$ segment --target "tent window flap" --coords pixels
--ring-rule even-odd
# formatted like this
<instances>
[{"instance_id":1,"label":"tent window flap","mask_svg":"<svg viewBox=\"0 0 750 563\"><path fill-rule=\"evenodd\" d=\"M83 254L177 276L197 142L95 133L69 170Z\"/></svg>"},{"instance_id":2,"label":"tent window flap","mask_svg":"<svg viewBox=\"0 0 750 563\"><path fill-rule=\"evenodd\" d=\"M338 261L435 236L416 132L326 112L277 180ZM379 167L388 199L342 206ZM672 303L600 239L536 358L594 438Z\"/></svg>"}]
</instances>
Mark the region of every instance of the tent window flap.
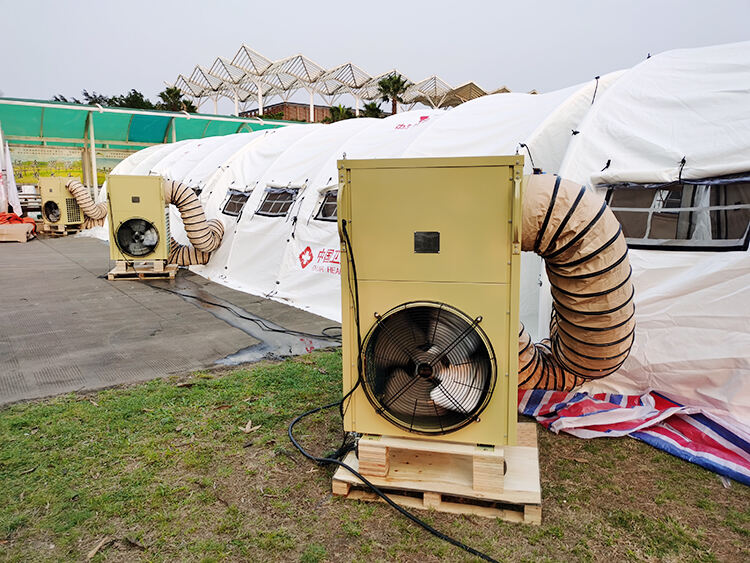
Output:
<instances>
[{"instance_id":1,"label":"tent window flap","mask_svg":"<svg viewBox=\"0 0 750 563\"><path fill-rule=\"evenodd\" d=\"M250 195L250 192L244 192L233 190L229 190L227 199L222 209L222 213L226 215L235 217L239 216L244 206Z\"/></svg>"},{"instance_id":2,"label":"tent window flap","mask_svg":"<svg viewBox=\"0 0 750 563\"><path fill-rule=\"evenodd\" d=\"M286 216L288 212L295 200L299 189L297 188L272 188L268 187L266 191L265 197L256 212L256 215L275 217L281 217Z\"/></svg>"},{"instance_id":3,"label":"tent window flap","mask_svg":"<svg viewBox=\"0 0 750 563\"><path fill-rule=\"evenodd\" d=\"M723 184L706 181L705 184L673 184L657 188L630 185L619 187L609 187L607 194L608 203L623 227L623 232L629 245L634 248L648 248L690 250L747 250L750 239L750 182L738 182Z\"/></svg>"},{"instance_id":4,"label":"tent window flap","mask_svg":"<svg viewBox=\"0 0 750 563\"><path fill-rule=\"evenodd\" d=\"M317 220L337 222L337 200L338 190L332 190L325 193L323 200L314 218Z\"/></svg>"}]
</instances>

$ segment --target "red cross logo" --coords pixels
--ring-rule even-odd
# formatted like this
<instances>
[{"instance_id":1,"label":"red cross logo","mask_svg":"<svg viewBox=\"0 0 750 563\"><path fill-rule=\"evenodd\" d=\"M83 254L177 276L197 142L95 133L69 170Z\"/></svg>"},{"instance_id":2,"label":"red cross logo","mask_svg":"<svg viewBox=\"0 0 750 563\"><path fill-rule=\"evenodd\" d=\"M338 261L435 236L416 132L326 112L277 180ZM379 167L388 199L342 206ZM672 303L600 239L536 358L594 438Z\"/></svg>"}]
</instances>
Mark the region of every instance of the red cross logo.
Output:
<instances>
[{"instance_id":1,"label":"red cross logo","mask_svg":"<svg viewBox=\"0 0 750 563\"><path fill-rule=\"evenodd\" d=\"M311 248L308 246L299 256L300 264L303 269L307 267L313 260L313 254Z\"/></svg>"}]
</instances>

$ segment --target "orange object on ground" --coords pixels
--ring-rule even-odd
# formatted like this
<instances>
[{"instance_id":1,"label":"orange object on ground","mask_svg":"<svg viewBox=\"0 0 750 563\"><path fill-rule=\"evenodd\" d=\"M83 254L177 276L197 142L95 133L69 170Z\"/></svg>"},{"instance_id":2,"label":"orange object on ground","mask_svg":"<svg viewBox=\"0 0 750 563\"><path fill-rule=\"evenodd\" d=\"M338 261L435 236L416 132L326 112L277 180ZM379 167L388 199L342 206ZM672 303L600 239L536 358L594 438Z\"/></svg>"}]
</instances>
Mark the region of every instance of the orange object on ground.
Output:
<instances>
[{"instance_id":1,"label":"orange object on ground","mask_svg":"<svg viewBox=\"0 0 750 563\"><path fill-rule=\"evenodd\" d=\"M29 217L20 217L14 213L0 213L0 224L10 224L27 223L33 226L32 234L36 234L36 224L35 220Z\"/></svg>"}]
</instances>

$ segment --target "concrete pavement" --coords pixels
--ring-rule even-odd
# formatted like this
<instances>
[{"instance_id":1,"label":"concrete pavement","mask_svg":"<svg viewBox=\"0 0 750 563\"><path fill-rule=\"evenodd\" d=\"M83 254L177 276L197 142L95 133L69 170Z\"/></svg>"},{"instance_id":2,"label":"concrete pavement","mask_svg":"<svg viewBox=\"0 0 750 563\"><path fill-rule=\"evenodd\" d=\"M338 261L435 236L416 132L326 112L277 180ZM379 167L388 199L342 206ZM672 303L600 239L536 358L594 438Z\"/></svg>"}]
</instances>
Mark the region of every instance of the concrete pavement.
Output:
<instances>
[{"instance_id":1,"label":"concrete pavement","mask_svg":"<svg viewBox=\"0 0 750 563\"><path fill-rule=\"evenodd\" d=\"M36 239L27 243L0 243L0 404L82 390L89 390L204 369L222 361L229 363L297 353L334 343L291 334L270 332L262 327L280 327L317 334L336 323L297 309L217 285L183 269L173 282L106 281L106 274L110 269L108 244L93 238L66 237ZM159 286L183 295L163 291Z\"/></svg>"}]
</instances>

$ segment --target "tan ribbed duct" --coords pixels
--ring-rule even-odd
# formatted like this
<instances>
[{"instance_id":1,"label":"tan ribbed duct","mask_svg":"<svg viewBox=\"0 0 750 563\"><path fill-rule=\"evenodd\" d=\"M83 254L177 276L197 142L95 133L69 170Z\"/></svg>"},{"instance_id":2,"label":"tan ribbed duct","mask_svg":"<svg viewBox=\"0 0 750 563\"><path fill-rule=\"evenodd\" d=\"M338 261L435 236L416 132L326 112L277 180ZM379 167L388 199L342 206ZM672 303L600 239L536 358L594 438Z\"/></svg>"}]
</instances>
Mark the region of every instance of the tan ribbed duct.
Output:
<instances>
[{"instance_id":1,"label":"tan ribbed duct","mask_svg":"<svg viewBox=\"0 0 750 563\"><path fill-rule=\"evenodd\" d=\"M84 215L83 229L87 229L98 226L103 226L107 213L107 203L95 203L92 198L89 189L76 179L72 179L67 182L66 187L71 193L76 200Z\"/></svg>"},{"instance_id":2,"label":"tan ribbed duct","mask_svg":"<svg viewBox=\"0 0 750 563\"><path fill-rule=\"evenodd\" d=\"M544 259L553 297L553 308L549 339L535 345L522 325L519 337L519 387L524 388L538 388L568 390L587 381L611 374L621 366L627 357L634 340L634 290L631 280L631 269L627 255L627 247L620 224L601 197L582 186L551 175L534 175L526 178L523 206L523 250L534 251Z\"/></svg>"},{"instance_id":3,"label":"tan ribbed duct","mask_svg":"<svg viewBox=\"0 0 750 563\"><path fill-rule=\"evenodd\" d=\"M186 233L191 245L178 245L174 239L170 240L170 249L169 263L180 265L191 265L206 264L210 258L211 252L217 249L221 243L224 232L223 223L218 219L206 220L202 206L195 193L191 187L172 180L164 179L165 203L175 205L180 213Z\"/></svg>"}]
</instances>

